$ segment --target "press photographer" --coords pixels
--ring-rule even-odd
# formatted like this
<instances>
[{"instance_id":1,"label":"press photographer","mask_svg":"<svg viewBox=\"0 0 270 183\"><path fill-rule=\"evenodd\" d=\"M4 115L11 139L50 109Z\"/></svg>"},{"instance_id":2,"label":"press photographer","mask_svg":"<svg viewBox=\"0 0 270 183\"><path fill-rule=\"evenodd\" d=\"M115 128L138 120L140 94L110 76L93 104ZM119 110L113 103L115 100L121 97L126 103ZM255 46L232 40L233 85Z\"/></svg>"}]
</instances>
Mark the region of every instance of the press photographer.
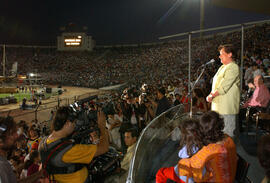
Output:
<instances>
[{"instance_id":1,"label":"press photographer","mask_svg":"<svg viewBox=\"0 0 270 183\"><path fill-rule=\"evenodd\" d=\"M142 129L153 120L154 116L154 112L156 109L156 107L152 104L151 100L152 101L154 97L153 95L154 93L151 89L151 87L146 84L143 84L140 89L141 93L139 97L139 101L141 114L140 118L142 118L144 122L141 124L143 124Z\"/></svg>"},{"instance_id":2,"label":"press photographer","mask_svg":"<svg viewBox=\"0 0 270 183\"><path fill-rule=\"evenodd\" d=\"M152 118L156 117L167 110L171 107L171 105L168 100L166 96L165 97L166 92L165 88L162 87L156 90L157 96L157 102L154 100L149 98L150 101L152 105L146 105L148 111ZM153 106L155 107L150 107ZM154 110L155 109L157 110Z\"/></svg>"},{"instance_id":3,"label":"press photographer","mask_svg":"<svg viewBox=\"0 0 270 183\"><path fill-rule=\"evenodd\" d=\"M108 139L108 135L105 126L106 119L103 111L98 108L97 117L97 122L100 134L99 143L95 144L80 144L76 143L71 137L77 124L78 120L74 116L74 110L70 107L61 107L57 110L55 118L53 122L53 132L47 137L46 137L41 141L39 149L43 168L46 172L50 180L54 180L58 182L79 183L85 183L89 182L89 179L87 165L91 162L94 157L98 156L107 152L109 144ZM90 135L86 137L90 137Z\"/></svg>"}]
</instances>

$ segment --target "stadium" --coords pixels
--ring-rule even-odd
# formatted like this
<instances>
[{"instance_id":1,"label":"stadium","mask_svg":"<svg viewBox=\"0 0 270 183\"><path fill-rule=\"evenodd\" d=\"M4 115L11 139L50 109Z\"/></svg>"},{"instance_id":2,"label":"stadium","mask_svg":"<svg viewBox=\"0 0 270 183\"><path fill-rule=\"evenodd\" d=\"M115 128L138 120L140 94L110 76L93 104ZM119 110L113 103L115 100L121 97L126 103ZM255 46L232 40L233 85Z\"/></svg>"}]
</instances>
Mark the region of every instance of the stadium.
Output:
<instances>
[{"instance_id":1,"label":"stadium","mask_svg":"<svg viewBox=\"0 0 270 183\"><path fill-rule=\"evenodd\" d=\"M262 155L261 144L263 138L268 138L270 131L270 60L270 23L269 8L264 8L267 1L255 3L251 1L244 2L203 0L195 1L178 0L168 2L140 1L109 3L111 10L106 9L105 2L95 3L74 3L74 7L62 4L29 2L25 5L17 3L26 9L16 9L13 17L3 14L0 18L0 58L1 62L0 75L0 157L4 151L18 182L90 182L95 183L208 182L262 182L269 179L269 165L263 164L262 156L268 163L267 154ZM180 157L180 148L188 128L183 126L189 118L200 124L206 115L213 117L212 110L217 112L219 121L225 122L223 138L231 137L235 150L222 150L222 157L226 156L231 164L226 163L219 165L224 172L224 177L218 175L214 168L216 159L211 156L201 168L193 168L193 161L202 150L212 144L217 145L221 142L206 143L206 139L215 132L204 135L201 127L192 133L193 138L200 135L202 144L192 156ZM74 131L63 139L72 141L72 147L87 146L88 150L73 151L76 160L68 162L66 157L71 155L68 150L61 154L61 163L52 164L49 159L57 149L53 149L47 158L42 145L44 139L47 144L50 138L61 139L59 134L70 121L74 126ZM222 81L229 78L230 82L217 94L213 91L216 75L225 64L219 46L233 45L234 50L225 54L233 54L233 62L237 67L238 76L232 80L233 74L223 76ZM213 110L213 103L218 100L219 95L226 95L236 82L240 93L231 95L224 104L237 102L237 121L235 125L233 135L227 133L225 120L227 113L222 113L226 107L217 110ZM17 126L19 136L13 148L8 151L2 147L2 136L6 136L8 128L5 122L11 116ZM59 115L66 107L69 111L65 123L58 129L57 122ZM80 156L90 152L90 146L92 154L86 155L89 159L88 163L78 161ZM254 105L249 102L256 96L265 102ZM52 7L52 15L45 16L47 11L45 7ZM255 93L262 84L265 89L263 93ZM173 167L172 172L165 172L164 167ZM0 182L10 180L0 174ZM229 159L233 151L237 160ZM191 163L183 169L185 159ZM39 159L32 159L35 153L40 155ZM6 3L4 7L14 9L10 4ZM151 6L153 15L148 15ZM88 13L94 16L87 18ZM187 168L189 173L183 173ZM29 8L34 8L32 13Z\"/></svg>"}]
</instances>

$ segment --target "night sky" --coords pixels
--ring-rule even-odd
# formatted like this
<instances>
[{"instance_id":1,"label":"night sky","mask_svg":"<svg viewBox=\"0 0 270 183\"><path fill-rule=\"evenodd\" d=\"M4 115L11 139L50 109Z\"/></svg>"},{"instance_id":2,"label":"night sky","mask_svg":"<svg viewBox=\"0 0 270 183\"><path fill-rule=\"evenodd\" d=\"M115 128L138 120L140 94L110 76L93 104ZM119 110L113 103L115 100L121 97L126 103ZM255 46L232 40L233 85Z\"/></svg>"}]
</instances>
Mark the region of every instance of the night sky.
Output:
<instances>
[{"instance_id":1,"label":"night sky","mask_svg":"<svg viewBox=\"0 0 270 183\"><path fill-rule=\"evenodd\" d=\"M67 25L73 23L81 27L87 25L89 35L92 35L98 45L123 44L134 43L153 42L158 41L158 37L199 29L200 17L200 5L199 0L67 0L63 1L59 0L5 0L1 2L0 11L0 44L23 44L46 45L56 45L56 36L61 34L59 28ZM228 25L260 20L270 19L270 16L230 9L217 7L211 4L209 0L205 0L205 28Z\"/></svg>"}]
</instances>

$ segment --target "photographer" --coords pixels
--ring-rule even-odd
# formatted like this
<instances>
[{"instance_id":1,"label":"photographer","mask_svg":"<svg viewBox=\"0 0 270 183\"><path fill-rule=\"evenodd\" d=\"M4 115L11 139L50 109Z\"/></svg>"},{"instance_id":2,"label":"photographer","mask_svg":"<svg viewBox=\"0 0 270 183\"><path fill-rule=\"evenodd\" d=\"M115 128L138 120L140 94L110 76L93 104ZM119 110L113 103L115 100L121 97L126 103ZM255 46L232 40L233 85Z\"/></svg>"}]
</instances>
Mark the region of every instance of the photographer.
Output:
<instances>
[{"instance_id":1,"label":"photographer","mask_svg":"<svg viewBox=\"0 0 270 183\"><path fill-rule=\"evenodd\" d=\"M152 111L155 111L154 106L150 100L151 100L150 94L146 95L141 95L139 99L140 107L140 118L141 118L143 122L142 123L141 122L142 126L141 130L150 123L150 122L154 117L154 112Z\"/></svg>"},{"instance_id":2,"label":"photographer","mask_svg":"<svg viewBox=\"0 0 270 183\"><path fill-rule=\"evenodd\" d=\"M153 105L157 108L154 116L154 112L153 109L149 108L149 107L147 108L152 117L156 117L160 115L162 113L168 110L171 106L171 105L165 95L166 93L166 92L165 88L162 87L157 90L157 96L158 102L157 104L154 100L150 100Z\"/></svg>"},{"instance_id":3,"label":"photographer","mask_svg":"<svg viewBox=\"0 0 270 183\"><path fill-rule=\"evenodd\" d=\"M43 168L46 170L50 180L54 180L58 182L70 182L83 183L88 182L88 171L86 165L89 164L94 157L103 154L108 151L108 135L105 129L105 117L104 113L100 110L98 110L98 126L100 130L100 139L98 145L88 144L75 144L73 140L68 137L73 133L75 126L76 120L70 117L71 111L70 107L61 107L57 110L55 118L53 122L53 132L47 137L46 137L41 141L39 149Z\"/></svg>"}]
</instances>

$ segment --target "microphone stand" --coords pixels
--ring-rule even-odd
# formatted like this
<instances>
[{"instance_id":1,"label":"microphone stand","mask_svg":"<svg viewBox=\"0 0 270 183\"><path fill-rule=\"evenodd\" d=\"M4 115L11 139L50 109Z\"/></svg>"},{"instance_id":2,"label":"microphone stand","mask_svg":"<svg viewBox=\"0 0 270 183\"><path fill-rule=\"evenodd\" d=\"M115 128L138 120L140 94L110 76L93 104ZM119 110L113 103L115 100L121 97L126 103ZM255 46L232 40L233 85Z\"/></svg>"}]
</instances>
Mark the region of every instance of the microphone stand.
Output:
<instances>
[{"instance_id":1,"label":"microphone stand","mask_svg":"<svg viewBox=\"0 0 270 183\"><path fill-rule=\"evenodd\" d=\"M196 85L200 79L204 72L206 67L206 65L203 65L203 68L200 74L196 80L194 84L188 94L188 97L190 97L190 115L189 113L190 117L191 119L192 117L192 109L193 101L192 96L193 90L194 90Z\"/></svg>"}]
</instances>

